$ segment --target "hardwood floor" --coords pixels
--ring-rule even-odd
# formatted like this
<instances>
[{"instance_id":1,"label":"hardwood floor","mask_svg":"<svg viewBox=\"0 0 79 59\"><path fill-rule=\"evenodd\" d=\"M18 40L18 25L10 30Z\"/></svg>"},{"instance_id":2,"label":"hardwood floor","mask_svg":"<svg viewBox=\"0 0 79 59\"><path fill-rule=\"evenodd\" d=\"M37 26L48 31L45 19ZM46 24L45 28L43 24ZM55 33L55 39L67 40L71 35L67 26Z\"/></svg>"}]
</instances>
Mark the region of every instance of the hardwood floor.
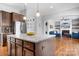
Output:
<instances>
[{"instance_id":1,"label":"hardwood floor","mask_svg":"<svg viewBox=\"0 0 79 59\"><path fill-rule=\"evenodd\" d=\"M53 53L57 56L74 56L72 55L76 56L79 55L79 39L74 39L65 37L61 38L57 37L59 38L54 38L56 39L52 41L54 41L54 46L56 47L54 52ZM8 56L8 53L7 46L3 47L0 47L0 56Z\"/></svg>"},{"instance_id":2,"label":"hardwood floor","mask_svg":"<svg viewBox=\"0 0 79 59\"><path fill-rule=\"evenodd\" d=\"M3 46L5 47L0 47L0 56L8 56L8 53L7 46Z\"/></svg>"},{"instance_id":3,"label":"hardwood floor","mask_svg":"<svg viewBox=\"0 0 79 59\"><path fill-rule=\"evenodd\" d=\"M55 55L58 56L75 56L79 55L79 39L74 39L63 37L64 38L57 39L55 45L56 43Z\"/></svg>"}]
</instances>

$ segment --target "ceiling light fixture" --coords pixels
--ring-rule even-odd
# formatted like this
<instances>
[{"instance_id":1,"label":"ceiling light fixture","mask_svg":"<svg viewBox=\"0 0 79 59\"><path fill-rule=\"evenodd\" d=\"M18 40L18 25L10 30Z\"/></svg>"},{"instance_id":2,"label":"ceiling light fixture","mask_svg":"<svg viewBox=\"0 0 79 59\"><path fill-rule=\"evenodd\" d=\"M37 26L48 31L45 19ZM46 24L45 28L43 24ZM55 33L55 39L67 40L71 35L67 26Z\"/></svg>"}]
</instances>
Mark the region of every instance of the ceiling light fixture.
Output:
<instances>
[{"instance_id":1,"label":"ceiling light fixture","mask_svg":"<svg viewBox=\"0 0 79 59\"><path fill-rule=\"evenodd\" d=\"M23 20L26 20L26 4L24 4L24 15Z\"/></svg>"},{"instance_id":2,"label":"ceiling light fixture","mask_svg":"<svg viewBox=\"0 0 79 59\"><path fill-rule=\"evenodd\" d=\"M26 16L24 16L23 19L26 20Z\"/></svg>"},{"instance_id":3,"label":"ceiling light fixture","mask_svg":"<svg viewBox=\"0 0 79 59\"><path fill-rule=\"evenodd\" d=\"M38 2L37 4L37 8L36 15L38 17L40 17L39 6Z\"/></svg>"},{"instance_id":4,"label":"ceiling light fixture","mask_svg":"<svg viewBox=\"0 0 79 59\"><path fill-rule=\"evenodd\" d=\"M37 17L40 17L40 13L38 11L36 14Z\"/></svg>"}]
</instances>

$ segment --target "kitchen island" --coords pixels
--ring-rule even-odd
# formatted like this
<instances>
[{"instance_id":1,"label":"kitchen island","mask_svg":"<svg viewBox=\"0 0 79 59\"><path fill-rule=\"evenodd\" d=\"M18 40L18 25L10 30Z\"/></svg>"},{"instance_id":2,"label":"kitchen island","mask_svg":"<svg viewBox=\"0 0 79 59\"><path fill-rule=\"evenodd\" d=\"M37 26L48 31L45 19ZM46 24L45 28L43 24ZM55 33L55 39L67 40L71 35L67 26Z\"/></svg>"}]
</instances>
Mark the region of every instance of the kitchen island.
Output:
<instances>
[{"instance_id":1,"label":"kitchen island","mask_svg":"<svg viewBox=\"0 0 79 59\"><path fill-rule=\"evenodd\" d=\"M37 53L40 48L38 47L40 47L38 43L51 39L52 39L56 36L55 35L49 36L44 35L38 36L39 35L29 36L25 34L20 34L22 35L9 35L7 36L8 48L8 55L15 56L31 56L40 55ZM44 49L43 45L41 48Z\"/></svg>"}]
</instances>

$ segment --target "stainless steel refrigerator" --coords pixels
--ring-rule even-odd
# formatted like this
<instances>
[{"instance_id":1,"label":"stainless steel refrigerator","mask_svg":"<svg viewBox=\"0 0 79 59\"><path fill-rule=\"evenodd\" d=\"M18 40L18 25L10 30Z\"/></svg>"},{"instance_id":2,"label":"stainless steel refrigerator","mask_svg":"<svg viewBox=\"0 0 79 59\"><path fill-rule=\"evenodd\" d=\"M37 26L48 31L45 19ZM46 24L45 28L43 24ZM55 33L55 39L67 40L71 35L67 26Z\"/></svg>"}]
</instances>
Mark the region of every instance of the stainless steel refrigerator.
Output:
<instances>
[{"instance_id":1,"label":"stainless steel refrigerator","mask_svg":"<svg viewBox=\"0 0 79 59\"><path fill-rule=\"evenodd\" d=\"M24 22L16 21L15 24L14 28L15 28L14 32L15 30L15 34L25 34L26 32L26 22Z\"/></svg>"}]
</instances>

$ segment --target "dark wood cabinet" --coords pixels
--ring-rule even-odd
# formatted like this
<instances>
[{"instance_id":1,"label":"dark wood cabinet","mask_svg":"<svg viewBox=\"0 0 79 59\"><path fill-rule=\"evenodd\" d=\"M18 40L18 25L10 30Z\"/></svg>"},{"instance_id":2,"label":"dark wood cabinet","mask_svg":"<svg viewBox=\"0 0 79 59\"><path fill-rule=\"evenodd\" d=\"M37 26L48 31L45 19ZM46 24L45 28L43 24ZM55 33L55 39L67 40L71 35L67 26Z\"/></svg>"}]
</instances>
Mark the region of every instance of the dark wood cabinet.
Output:
<instances>
[{"instance_id":1,"label":"dark wood cabinet","mask_svg":"<svg viewBox=\"0 0 79 59\"><path fill-rule=\"evenodd\" d=\"M4 37L2 37L3 39L1 41L2 46L8 45L7 44L7 33L8 35L10 31L11 21L11 14L8 12L4 11L0 11L0 21L1 33L3 34L0 34Z\"/></svg>"},{"instance_id":2,"label":"dark wood cabinet","mask_svg":"<svg viewBox=\"0 0 79 59\"><path fill-rule=\"evenodd\" d=\"M16 44L16 56L22 56L22 47Z\"/></svg>"},{"instance_id":3,"label":"dark wood cabinet","mask_svg":"<svg viewBox=\"0 0 79 59\"><path fill-rule=\"evenodd\" d=\"M11 52L10 52L12 56L15 56L15 45L12 41L11 43L11 46L10 47L12 48Z\"/></svg>"},{"instance_id":4,"label":"dark wood cabinet","mask_svg":"<svg viewBox=\"0 0 79 59\"><path fill-rule=\"evenodd\" d=\"M0 22L1 32L4 34L0 34L3 36L3 40L1 42L2 46L5 46L7 43L7 35L11 33L14 33L14 24L15 26L14 21L22 21L23 19L23 15L22 14L14 13L15 12L10 13L5 11L0 11Z\"/></svg>"},{"instance_id":5,"label":"dark wood cabinet","mask_svg":"<svg viewBox=\"0 0 79 59\"><path fill-rule=\"evenodd\" d=\"M7 43L10 43L8 47L8 52L9 54L7 55L15 56L13 55L18 56L33 56L34 54L34 44L30 42L25 41L20 39L12 39Z\"/></svg>"},{"instance_id":6,"label":"dark wood cabinet","mask_svg":"<svg viewBox=\"0 0 79 59\"><path fill-rule=\"evenodd\" d=\"M11 26L12 22L17 21L23 21L23 15L22 14L14 13L15 12L10 13L5 11L0 11L0 24L1 26L1 22L3 26Z\"/></svg>"},{"instance_id":7,"label":"dark wood cabinet","mask_svg":"<svg viewBox=\"0 0 79 59\"><path fill-rule=\"evenodd\" d=\"M2 11L1 14L2 12L2 26L11 26L11 16L9 12Z\"/></svg>"},{"instance_id":8,"label":"dark wood cabinet","mask_svg":"<svg viewBox=\"0 0 79 59\"><path fill-rule=\"evenodd\" d=\"M3 34L3 44L1 45L6 46L7 44L7 35L5 34Z\"/></svg>"},{"instance_id":9,"label":"dark wood cabinet","mask_svg":"<svg viewBox=\"0 0 79 59\"><path fill-rule=\"evenodd\" d=\"M29 48L29 49L33 50L33 44L29 42L25 41L24 42L23 48L24 47Z\"/></svg>"},{"instance_id":10,"label":"dark wood cabinet","mask_svg":"<svg viewBox=\"0 0 79 59\"><path fill-rule=\"evenodd\" d=\"M2 26L2 14L0 10L0 26Z\"/></svg>"},{"instance_id":11,"label":"dark wood cabinet","mask_svg":"<svg viewBox=\"0 0 79 59\"><path fill-rule=\"evenodd\" d=\"M11 17L13 21L23 21L23 15L22 14L14 13L15 12L11 13Z\"/></svg>"},{"instance_id":12,"label":"dark wood cabinet","mask_svg":"<svg viewBox=\"0 0 79 59\"><path fill-rule=\"evenodd\" d=\"M33 56L33 52L30 51L24 48L23 51L23 55L26 56Z\"/></svg>"},{"instance_id":13,"label":"dark wood cabinet","mask_svg":"<svg viewBox=\"0 0 79 59\"><path fill-rule=\"evenodd\" d=\"M9 12L1 11L0 12L0 26L10 26L11 24L11 16Z\"/></svg>"}]
</instances>

